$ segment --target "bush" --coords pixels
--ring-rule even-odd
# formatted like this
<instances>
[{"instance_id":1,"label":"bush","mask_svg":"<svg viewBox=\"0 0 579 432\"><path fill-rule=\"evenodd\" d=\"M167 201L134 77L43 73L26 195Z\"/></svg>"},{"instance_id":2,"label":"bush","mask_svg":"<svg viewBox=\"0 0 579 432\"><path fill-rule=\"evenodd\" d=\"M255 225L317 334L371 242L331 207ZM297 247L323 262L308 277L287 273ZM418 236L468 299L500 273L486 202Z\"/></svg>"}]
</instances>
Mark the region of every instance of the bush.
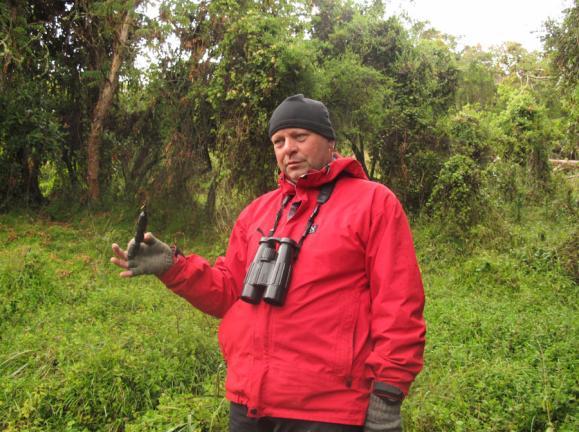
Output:
<instances>
[{"instance_id":1,"label":"bush","mask_svg":"<svg viewBox=\"0 0 579 432\"><path fill-rule=\"evenodd\" d=\"M545 107L536 101L532 94L527 91L517 91L503 87L501 91L501 96L505 109L498 115L498 124L502 131L501 144L502 158L512 161L526 168L532 185L542 190L547 186L550 179L551 169L548 159L551 149L551 144L553 133L552 128L548 121Z\"/></svg>"},{"instance_id":2,"label":"bush","mask_svg":"<svg viewBox=\"0 0 579 432\"><path fill-rule=\"evenodd\" d=\"M446 233L461 238L467 237L470 229L483 219L487 205L482 186L482 172L475 162L469 157L462 155L454 155L445 163L438 176L428 203L428 206L436 220L440 222L441 226Z\"/></svg>"},{"instance_id":3,"label":"bush","mask_svg":"<svg viewBox=\"0 0 579 432\"><path fill-rule=\"evenodd\" d=\"M577 285L561 271L556 250L562 232L569 236L565 219L546 219L541 208L531 212L525 207L525 225L513 230L512 239L504 244L501 251L474 249L467 257L456 255L453 261L421 260L427 297L425 316L429 324L425 358L425 368L412 388L410 396L403 407L406 430L437 432L460 431L500 432L515 431L576 431L576 374L575 369L577 345L572 335L577 332L576 301ZM417 250L422 252L433 234L429 225L421 225L416 231ZM440 245L432 251L448 258L448 248Z\"/></svg>"},{"instance_id":4,"label":"bush","mask_svg":"<svg viewBox=\"0 0 579 432\"><path fill-rule=\"evenodd\" d=\"M476 110L472 105L465 105L451 120L450 130L451 140L451 149L454 154L458 154L466 156L474 160L479 164L484 164L490 161L492 154L490 143L492 139L490 130L481 113Z\"/></svg>"}]
</instances>

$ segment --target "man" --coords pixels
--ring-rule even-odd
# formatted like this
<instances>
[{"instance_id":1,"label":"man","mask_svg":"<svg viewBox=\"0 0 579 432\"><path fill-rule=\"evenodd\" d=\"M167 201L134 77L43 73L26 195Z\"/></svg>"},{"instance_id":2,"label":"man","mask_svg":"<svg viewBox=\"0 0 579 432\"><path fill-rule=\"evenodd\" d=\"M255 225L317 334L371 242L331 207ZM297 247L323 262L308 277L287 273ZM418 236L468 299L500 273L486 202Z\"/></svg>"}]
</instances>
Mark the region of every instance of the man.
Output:
<instances>
[{"instance_id":1,"label":"man","mask_svg":"<svg viewBox=\"0 0 579 432\"><path fill-rule=\"evenodd\" d=\"M425 329L423 318L424 295L408 223L399 201L385 186L368 180L358 162L334 154L335 135L326 107L320 102L296 95L288 98L277 107L270 119L269 132L280 171L279 188L258 198L242 211L232 231L226 256L217 260L214 266L198 255L174 255L172 249L148 233L136 256L131 259L115 244L112 262L125 269L120 275L155 274L173 291L204 312L223 319L219 331L219 343L227 365L226 396L231 402L230 429L235 432L256 431L401 431L400 406L422 364ZM273 301L257 282L259 270L276 273L266 263L276 261L271 251L278 247L278 260L284 245L291 255L281 267L289 279L280 299Z\"/></svg>"}]
</instances>

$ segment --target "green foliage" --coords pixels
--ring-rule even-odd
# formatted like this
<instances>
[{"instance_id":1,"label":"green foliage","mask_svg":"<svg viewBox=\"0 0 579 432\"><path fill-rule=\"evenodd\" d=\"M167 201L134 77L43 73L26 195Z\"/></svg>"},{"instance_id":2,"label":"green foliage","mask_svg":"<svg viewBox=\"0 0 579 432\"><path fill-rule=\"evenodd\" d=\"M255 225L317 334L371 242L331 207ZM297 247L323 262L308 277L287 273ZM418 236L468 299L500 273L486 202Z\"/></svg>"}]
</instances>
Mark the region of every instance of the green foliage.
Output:
<instances>
[{"instance_id":1,"label":"green foliage","mask_svg":"<svg viewBox=\"0 0 579 432\"><path fill-rule=\"evenodd\" d=\"M379 132L383 129L388 105L386 101L390 99L392 83L375 69L362 64L356 55L349 53L339 58L325 62L319 71L318 87L320 100L324 100L330 111L333 125L338 132L338 143L339 147L353 153L363 166L370 178L374 178L376 162L380 152ZM366 161L366 154L370 155L371 167Z\"/></svg>"},{"instance_id":2,"label":"green foliage","mask_svg":"<svg viewBox=\"0 0 579 432\"><path fill-rule=\"evenodd\" d=\"M504 86L500 88L501 100L505 107L498 117L498 121L503 134L501 140L501 156L508 160L512 160L522 166L527 166L530 180L538 187L545 188L549 181L551 169L548 161L550 150L550 145L552 132L547 122L544 106L537 102L529 91L512 90Z\"/></svg>"},{"instance_id":3,"label":"green foliage","mask_svg":"<svg viewBox=\"0 0 579 432\"><path fill-rule=\"evenodd\" d=\"M242 190L254 193L267 191L273 186L275 161L267 133L269 116L277 104L289 95L301 92L310 94L313 84L311 78L312 51L292 35L302 32L298 18L284 12L285 8L281 5L275 15L264 15L259 8L235 11L239 16L228 28L217 52L221 59L218 64L210 87L208 97L214 109L217 122L218 154L223 166L229 173L229 182Z\"/></svg>"},{"instance_id":4,"label":"green foliage","mask_svg":"<svg viewBox=\"0 0 579 432\"><path fill-rule=\"evenodd\" d=\"M470 105L464 105L461 110L453 116L450 120L449 132L451 137L451 150L453 154L458 154L466 156L474 160L479 166L484 165L489 161L492 155L492 143L493 137L487 121L479 110Z\"/></svg>"},{"instance_id":5,"label":"green foliage","mask_svg":"<svg viewBox=\"0 0 579 432\"><path fill-rule=\"evenodd\" d=\"M574 89L568 93L567 92L562 100L562 107L563 115L560 123L562 132L562 136L559 142L559 149L556 150L559 157L571 159L577 159L579 151L577 143L579 142L579 105L577 102L579 99L579 84L577 84Z\"/></svg>"},{"instance_id":6,"label":"green foliage","mask_svg":"<svg viewBox=\"0 0 579 432\"><path fill-rule=\"evenodd\" d=\"M55 170L55 191L65 189L67 193L78 193L84 183L87 153L84 148L100 87L110 67L111 56L117 40L117 29L126 9L134 7L134 3L111 0L100 0L91 2L47 1L9 2L0 8L0 31L3 35L0 47L0 82L2 113L5 117L0 123L0 148L8 148L3 152L2 171L12 177L1 184L10 184L14 202L21 201L41 202L45 198L39 186L39 169L49 160ZM107 185L110 164L106 145L103 154L103 185ZM0 189L1 208L12 197Z\"/></svg>"},{"instance_id":7,"label":"green foliage","mask_svg":"<svg viewBox=\"0 0 579 432\"><path fill-rule=\"evenodd\" d=\"M484 166L493 154L526 166L536 187L548 188L548 157L575 157L577 138L576 87L565 77L565 93L555 79L546 75L547 59L511 41L489 51L471 46L458 53L452 38L420 22L407 29L399 16L384 18L383 2L358 3L342 1L293 2L252 2L169 0L162 2L158 19L149 19L137 8L127 60L121 70L121 83L103 134L101 184L106 200L162 202L168 195L190 204L190 211L213 217L220 202L219 191L235 189L243 201L274 186L275 164L266 131L269 114L282 99L297 92L326 100L335 120L340 150L360 160L370 177L383 182L396 192L409 210L420 211L431 194L437 174L450 154L465 154ZM134 4L108 0L92 2L12 2L0 7L0 28L6 33L0 53L4 112L11 113L0 125L0 165L4 174L3 207L9 207L8 192L16 197L31 196L38 202L47 194L65 199L82 194L87 166L86 140L95 103L114 48L119 19ZM568 9L563 24L549 22L546 48L557 76L569 77L573 62L572 40L576 7ZM146 71L130 62L143 53L155 60ZM43 166L45 175L41 189L39 177Z\"/></svg>"},{"instance_id":8,"label":"green foliage","mask_svg":"<svg viewBox=\"0 0 579 432\"><path fill-rule=\"evenodd\" d=\"M435 219L439 221L449 235L463 238L468 235L470 229L483 219L487 203L483 188L482 172L473 160L463 155L454 155L443 166L436 180L428 205Z\"/></svg>"},{"instance_id":9,"label":"green foliage","mask_svg":"<svg viewBox=\"0 0 579 432\"><path fill-rule=\"evenodd\" d=\"M6 326L24 322L30 315L43 306L45 302L53 302L58 300L59 295L56 291L56 285L54 281L46 277L45 270L47 263L45 257L30 249L26 249L23 253L14 252L14 261L20 264L14 268L5 268L0 275L0 296L3 300L0 309L0 332Z\"/></svg>"},{"instance_id":10,"label":"green foliage","mask_svg":"<svg viewBox=\"0 0 579 432\"><path fill-rule=\"evenodd\" d=\"M2 318L0 337L0 428L9 432L22 431L226 431L228 404L223 397L224 365L217 346L217 321L200 314L153 279L141 278L128 281L117 277L118 270L107 264L110 244L128 235L132 226L121 222L122 231L117 227L120 210L96 217L79 213L71 223L55 223L25 214L7 214L0 216L0 304L17 307ZM523 204L519 224L508 212L501 215L507 233L487 244L480 242L469 248L440 237L440 223L422 219L413 227L427 295L426 318L429 324L425 367L402 408L407 431L480 431L575 430L576 356L577 309L573 299L577 296L575 210L553 212ZM179 233L160 232L160 238L176 238L185 249L211 255L225 248L226 238L217 244L209 238L185 241ZM472 161L456 155L454 172L472 171ZM560 196L551 203L559 207Z\"/></svg>"},{"instance_id":11,"label":"green foliage","mask_svg":"<svg viewBox=\"0 0 579 432\"><path fill-rule=\"evenodd\" d=\"M466 47L461 53L458 63L459 71L459 82L456 97L456 103L459 108L466 104L479 104L482 106L490 106L494 101L496 94L496 82L498 73L494 66L492 53L484 51L479 47Z\"/></svg>"},{"instance_id":12,"label":"green foliage","mask_svg":"<svg viewBox=\"0 0 579 432\"><path fill-rule=\"evenodd\" d=\"M28 203L39 203L43 199L39 186L40 167L46 160L57 157L58 151L66 136L64 129L55 111L57 100L45 94L49 91L49 86L42 82L14 80L9 88L0 93L0 209L4 208L14 200L23 200Z\"/></svg>"},{"instance_id":13,"label":"green foliage","mask_svg":"<svg viewBox=\"0 0 579 432\"><path fill-rule=\"evenodd\" d=\"M0 302L2 306L0 348L0 428L7 431L82 430L122 430L125 424L157 408L160 399L179 396L196 402L198 410L194 417L201 425L212 420L207 414L218 409L222 400L223 365L215 337L216 321L196 312L184 302L166 291L155 280L122 281L108 262L110 243L121 235L106 220L84 219L78 223L84 228L52 223L22 215L9 215L0 221L0 238L4 247L0 251ZM220 424L216 414L214 424Z\"/></svg>"},{"instance_id":14,"label":"green foliage","mask_svg":"<svg viewBox=\"0 0 579 432\"><path fill-rule=\"evenodd\" d=\"M228 430L227 414L229 405L226 399L203 396L196 396L184 394L179 394L172 396L164 395L160 398L158 406L154 410L148 411L135 421L128 424L125 430L129 432L143 432L169 431L173 432L222 431Z\"/></svg>"},{"instance_id":15,"label":"green foliage","mask_svg":"<svg viewBox=\"0 0 579 432\"><path fill-rule=\"evenodd\" d=\"M571 6L564 11L564 18L561 24L549 19L545 24L546 32L544 39L546 56L550 62L550 68L553 74L554 85L551 87L552 97L557 98L557 105L560 109L560 139L556 150L560 158L577 159L577 144L579 140L579 130L577 126L579 122L578 102L579 96L579 83L577 79L579 68L579 50L577 42L579 35L579 3L575 0Z\"/></svg>"},{"instance_id":16,"label":"green foliage","mask_svg":"<svg viewBox=\"0 0 579 432\"><path fill-rule=\"evenodd\" d=\"M163 1L158 20L137 14L127 58L103 139L102 184L115 211L96 218L80 209L87 160L84 146L95 102L114 47L119 17L131 3L101 0L89 2L10 2L0 4L0 208L4 211L18 201L53 200L41 214L70 223L58 223L13 212L0 216L0 429L10 431L219 431L227 429L227 404L223 397L224 366L217 347L215 321L196 312L149 279L121 281L107 264L111 242L133 230L134 202L148 199L160 235L212 258L223 253L232 221L248 199L274 186L275 163L267 135L267 121L274 107L291 93L321 98L330 108L341 152L354 154L370 176L390 186L409 210L418 211L426 204L433 218L421 217L415 233L428 297L426 315L430 326L425 368L403 408L408 431L473 431L576 430L576 344L571 335L577 334L577 189L563 173L551 173L548 157L573 158L577 155L577 2L566 11L563 23L547 23L546 57L510 42L489 51L468 47L458 54L451 38L420 22L407 29L399 17L384 18L383 2L320 1L306 2ZM145 71L131 64L147 45L156 61Z\"/></svg>"},{"instance_id":17,"label":"green foliage","mask_svg":"<svg viewBox=\"0 0 579 432\"><path fill-rule=\"evenodd\" d=\"M527 195L526 180L524 169L514 162L498 159L487 166L485 171L486 189L492 198L492 202L503 205L503 207L511 207L511 213L517 222L520 222L522 208L525 203L525 196Z\"/></svg>"},{"instance_id":18,"label":"green foliage","mask_svg":"<svg viewBox=\"0 0 579 432\"><path fill-rule=\"evenodd\" d=\"M578 346L571 336L578 327L576 302L569 300L577 296L577 284L563 272L559 249L574 239L573 228L577 218L559 213L557 217L545 214L543 209L524 206L519 224L507 215L502 215L508 233L490 245L477 245L465 254L465 248L442 242L438 234L439 226L422 222L414 231L417 249L422 267L427 295L426 316L429 323L425 368L413 387L412 396L405 404L405 424L409 431L502 431L553 430L570 431L576 429L576 376L573 357Z\"/></svg>"},{"instance_id":19,"label":"green foliage","mask_svg":"<svg viewBox=\"0 0 579 432\"><path fill-rule=\"evenodd\" d=\"M428 199L437 173L446 156L446 133L444 119L453 102L458 80L458 72L455 57L445 39L437 36L434 32L409 32L397 17L384 18L380 2L358 7L352 2L315 2L318 10L312 18L313 34L320 40L321 56L319 75L322 84L321 97L328 101L339 125L338 132L342 141L363 165L370 177L378 179L394 190L409 209L419 209ZM337 60L327 60L328 56Z\"/></svg>"},{"instance_id":20,"label":"green foliage","mask_svg":"<svg viewBox=\"0 0 579 432\"><path fill-rule=\"evenodd\" d=\"M389 185L401 198L409 209L418 209L425 204L431 192L436 175L447 152L447 143L444 119L453 100L456 87L457 72L452 53L440 40L419 40L415 49L404 52L399 58L396 76L396 91L393 104L386 122L388 128L383 133L382 149L378 163L385 183ZM424 154L430 154L429 163L424 163Z\"/></svg>"},{"instance_id":21,"label":"green foliage","mask_svg":"<svg viewBox=\"0 0 579 432\"><path fill-rule=\"evenodd\" d=\"M557 249L556 254L559 262L562 268L571 279L577 284L579 284L579 230L577 228L573 231L568 240L564 241Z\"/></svg>"},{"instance_id":22,"label":"green foliage","mask_svg":"<svg viewBox=\"0 0 579 432\"><path fill-rule=\"evenodd\" d=\"M559 23L549 19L545 24L546 30L546 34L543 39L545 43L545 47L552 60L552 63L558 75L562 77L568 87L572 88L576 87L579 74L579 48L577 42L579 38L579 2L574 0L572 5L564 11L564 17L563 22Z\"/></svg>"},{"instance_id":23,"label":"green foliage","mask_svg":"<svg viewBox=\"0 0 579 432\"><path fill-rule=\"evenodd\" d=\"M534 87L539 84L536 81L541 79L542 60L537 52L528 52L520 43L508 41L494 48L492 52L495 70L499 71L501 84L505 84L515 88L523 88Z\"/></svg>"}]
</instances>

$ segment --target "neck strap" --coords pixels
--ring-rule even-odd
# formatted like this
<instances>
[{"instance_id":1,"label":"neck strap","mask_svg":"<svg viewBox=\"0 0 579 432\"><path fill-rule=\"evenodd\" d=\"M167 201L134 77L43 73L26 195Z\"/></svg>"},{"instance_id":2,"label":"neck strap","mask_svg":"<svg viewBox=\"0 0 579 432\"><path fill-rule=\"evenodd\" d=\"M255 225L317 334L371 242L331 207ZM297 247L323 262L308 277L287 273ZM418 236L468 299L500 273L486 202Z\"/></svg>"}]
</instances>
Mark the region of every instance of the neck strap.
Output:
<instances>
[{"instance_id":1,"label":"neck strap","mask_svg":"<svg viewBox=\"0 0 579 432\"><path fill-rule=\"evenodd\" d=\"M296 257L307 236L309 235L315 219L322 205L328 201L331 196L337 181L337 178L321 186L318 194L316 206L309 217L304 231L298 243L298 248L295 255ZM274 224L269 233L269 237L272 237L276 231L284 209L294 195L286 195L283 199L275 218Z\"/></svg>"},{"instance_id":2,"label":"neck strap","mask_svg":"<svg viewBox=\"0 0 579 432\"><path fill-rule=\"evenodd\" d=\"M296 257L299 252L307 235L309 235L315 219L322 205L328 201L333 191L337 179L330 182L323 185L320 189L317 199L317 204L309 218L306 224L306 228L303 233L298 243L298 248L296 252Z\"/></svg>"}]
</instances>

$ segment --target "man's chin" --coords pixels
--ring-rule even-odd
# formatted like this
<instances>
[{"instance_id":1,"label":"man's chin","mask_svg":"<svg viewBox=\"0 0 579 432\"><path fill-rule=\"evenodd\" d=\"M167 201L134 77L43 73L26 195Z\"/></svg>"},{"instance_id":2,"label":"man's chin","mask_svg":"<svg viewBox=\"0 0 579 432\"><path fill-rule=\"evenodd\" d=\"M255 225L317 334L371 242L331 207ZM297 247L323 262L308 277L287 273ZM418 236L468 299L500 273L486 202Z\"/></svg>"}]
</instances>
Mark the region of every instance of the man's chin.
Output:
<instances>
[{"instance_id":1,"label":"man's chin","mask_svg":"<svg viewBox=\"0 0 579 432\"><path fill-rule=\"evenodd\" d=\"M288 179L294 183L301 177L307 173L307 170L301 169L286 169L285 174L287 179Z\"/></svg>"}]
</instances>

